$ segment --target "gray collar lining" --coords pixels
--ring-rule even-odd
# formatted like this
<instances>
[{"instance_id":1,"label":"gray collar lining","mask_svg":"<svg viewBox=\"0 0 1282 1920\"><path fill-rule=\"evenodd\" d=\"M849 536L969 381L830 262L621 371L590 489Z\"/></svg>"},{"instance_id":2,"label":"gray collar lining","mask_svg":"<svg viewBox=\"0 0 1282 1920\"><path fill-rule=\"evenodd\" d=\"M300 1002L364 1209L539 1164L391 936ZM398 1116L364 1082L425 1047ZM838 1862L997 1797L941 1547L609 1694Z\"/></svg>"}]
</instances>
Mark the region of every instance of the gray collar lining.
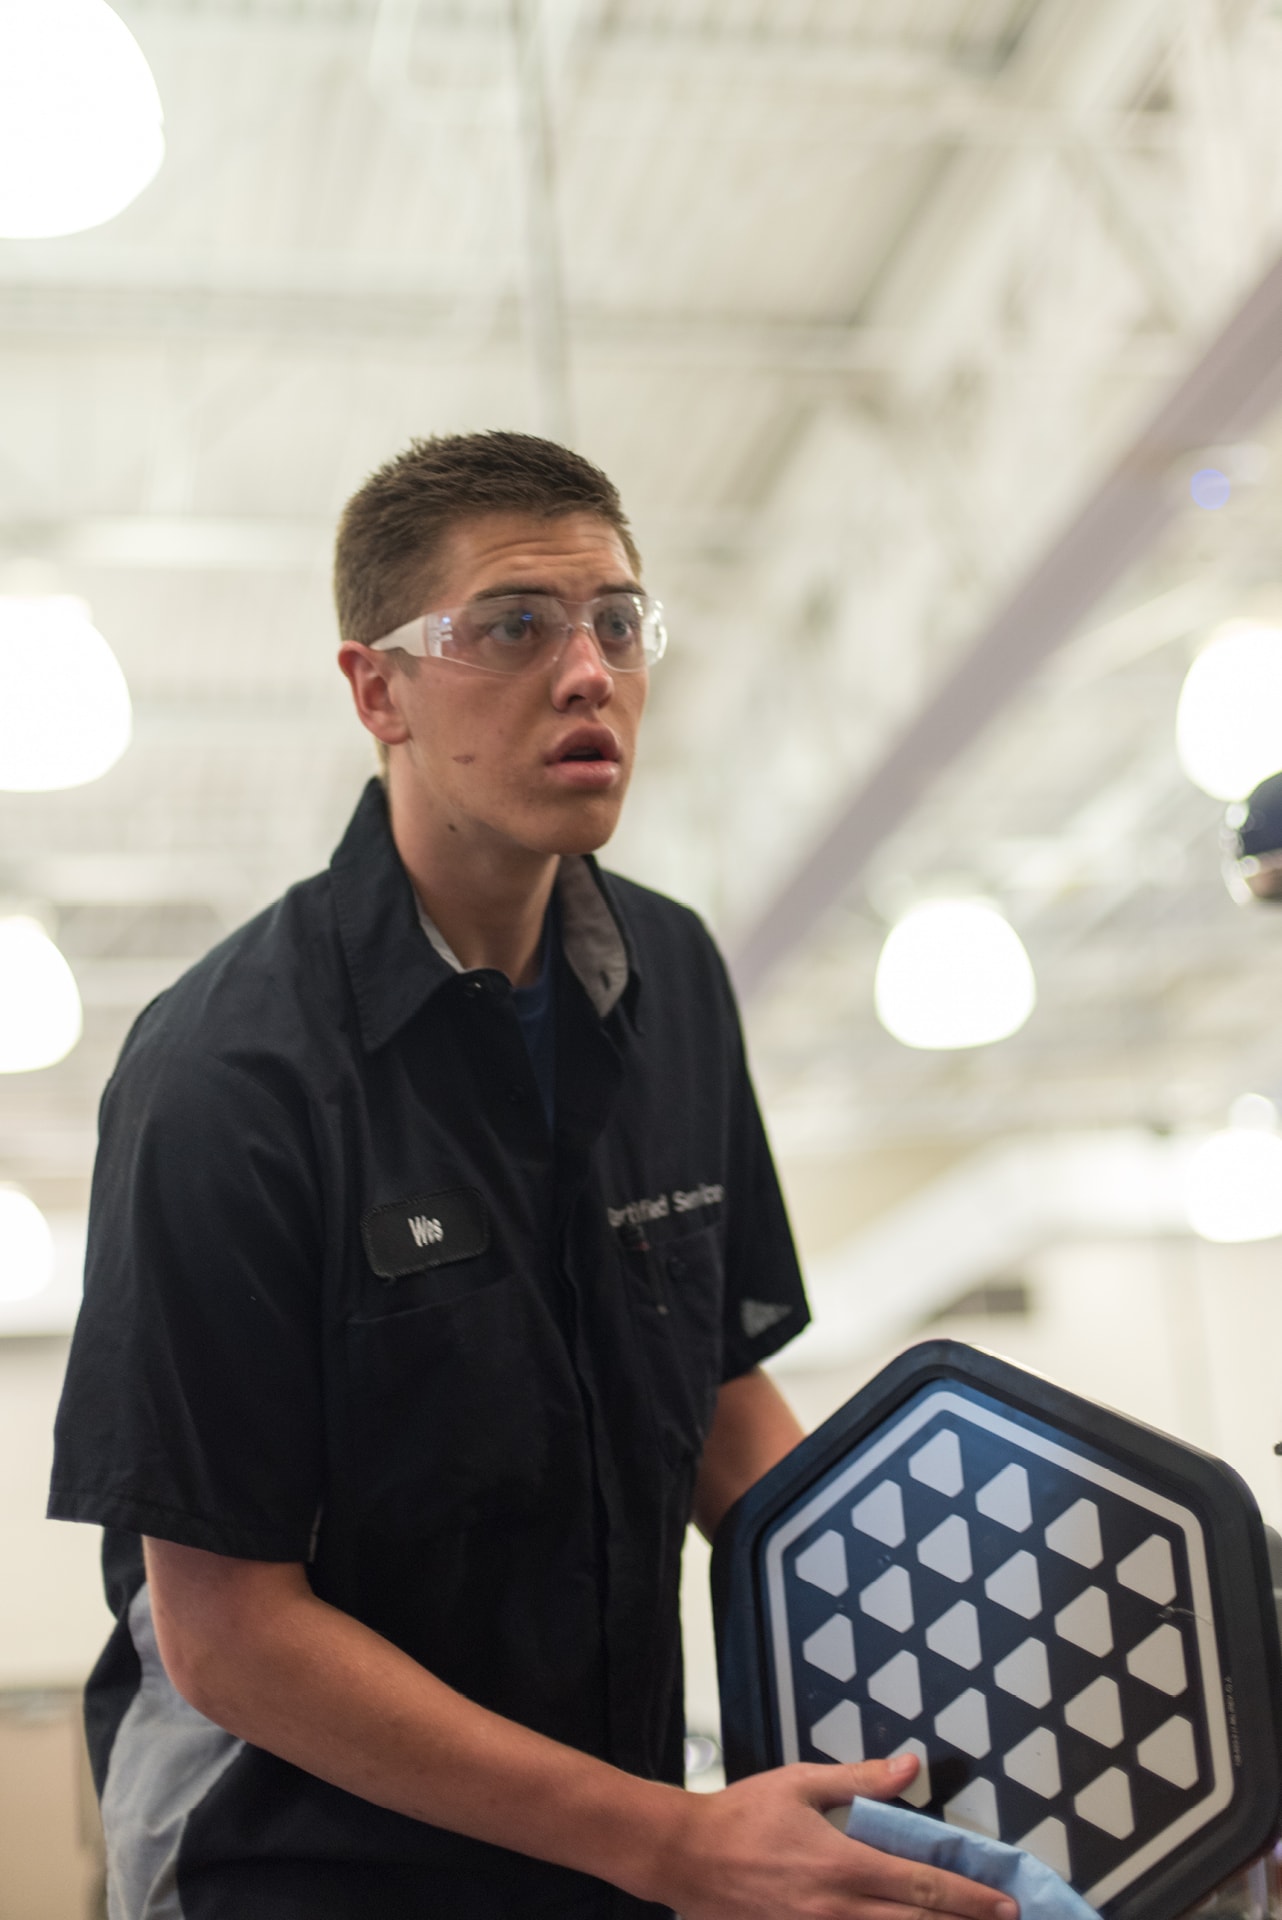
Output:
<instances>
[{"instance_id":1,"label":"gray collar lining","mask_svg":"<svg viewBox=\"0 0 1282 1920\"><path fill-rule=\"evenodd\" d=\"M603 1021L622 997L628 978L627 953L619 930L584 858L568 855L562 859L556 883L561 909L563 946L566 957L598 1015ZM419 900L418 915L422 930L440 957L458 973L465 969Z\"/></svg>"}]
</instances>

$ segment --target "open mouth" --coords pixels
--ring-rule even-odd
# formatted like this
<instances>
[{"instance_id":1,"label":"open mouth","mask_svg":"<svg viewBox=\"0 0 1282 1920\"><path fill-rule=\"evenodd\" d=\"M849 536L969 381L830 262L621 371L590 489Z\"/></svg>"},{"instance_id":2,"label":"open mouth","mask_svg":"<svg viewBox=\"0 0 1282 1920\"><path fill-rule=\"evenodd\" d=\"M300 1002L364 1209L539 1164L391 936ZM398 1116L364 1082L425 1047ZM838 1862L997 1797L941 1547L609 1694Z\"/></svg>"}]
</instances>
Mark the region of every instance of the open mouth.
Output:
<instances>
[{"instance_id":1,"label":"open mouth","mask_svg":"<svg viewBox=\"0 0 1282 1920\"><path fill-rule=\"evenodd\" d=\"M580 763L617 763L621 757L618 741L611 728L592 726L577 728L563 739L550 756L553 764Z\"/></svg>"}]
</instances>

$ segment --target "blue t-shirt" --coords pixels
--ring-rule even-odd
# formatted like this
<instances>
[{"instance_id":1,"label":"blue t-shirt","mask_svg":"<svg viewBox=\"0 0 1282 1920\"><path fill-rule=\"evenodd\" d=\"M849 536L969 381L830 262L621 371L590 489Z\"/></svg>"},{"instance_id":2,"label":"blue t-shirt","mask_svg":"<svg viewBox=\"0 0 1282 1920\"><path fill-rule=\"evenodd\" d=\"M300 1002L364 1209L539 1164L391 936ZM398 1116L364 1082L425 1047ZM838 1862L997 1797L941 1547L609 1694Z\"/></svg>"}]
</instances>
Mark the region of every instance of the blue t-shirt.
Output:
<instances>
[{"instance_id":1,"label":"blue t-shirt","mask_svg":"<svg viewBox=\"0 0 1282 1920\"><path fill-rule=\"evenodd\" d=\"M529 987L513 987L512 997L532 1065L550 1133L555 1131L555 955L559 941L554 894L545 917L540 949L540 968L538 978Z\"/></svg>"}]
</instances>

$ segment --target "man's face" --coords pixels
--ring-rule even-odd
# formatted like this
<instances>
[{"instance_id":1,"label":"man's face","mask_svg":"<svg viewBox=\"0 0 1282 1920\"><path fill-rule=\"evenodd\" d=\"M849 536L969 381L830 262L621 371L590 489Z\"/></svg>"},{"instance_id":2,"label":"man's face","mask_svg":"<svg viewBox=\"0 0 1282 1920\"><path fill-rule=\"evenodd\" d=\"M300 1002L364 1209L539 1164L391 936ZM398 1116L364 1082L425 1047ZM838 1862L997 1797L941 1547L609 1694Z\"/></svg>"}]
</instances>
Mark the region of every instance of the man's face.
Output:
<instances>
[{"instance_id":1,"label":"man's face","mask_svg":"<svg viewBox=\"0 0 1282 1920\"><path fill-rule=\"evenodd\" d=\"M424 658L409 672L394 668L390 688L407 736L393 756L393 804L429 811L434 826L464 834L479 844L497 841L540 854L585 853L604 845L616 826L633 767L637 731L647 694L647 672L609 673L589 635L581 627L570 636L556 664L511 674L484 672L448 659ZM586 511L546 520L507 511L463 521L449 533L434 571L434 586L421 611L458 609L487 594L539 591L575 606L609 590L640 589L617 532L607 522Z\"/></svg>"}]
</instances>

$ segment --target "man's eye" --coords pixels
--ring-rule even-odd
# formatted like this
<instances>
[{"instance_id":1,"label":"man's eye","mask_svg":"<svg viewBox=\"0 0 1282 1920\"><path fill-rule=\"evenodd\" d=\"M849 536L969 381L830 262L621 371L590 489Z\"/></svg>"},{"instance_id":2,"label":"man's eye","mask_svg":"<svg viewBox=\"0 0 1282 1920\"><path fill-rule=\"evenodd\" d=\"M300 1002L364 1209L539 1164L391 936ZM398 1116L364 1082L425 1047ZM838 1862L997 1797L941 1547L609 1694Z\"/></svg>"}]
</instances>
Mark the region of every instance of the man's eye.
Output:
<instances>
[{"instance_id":1,"label":"man's eye","mask_svg":"<svg viewBox=\"0 0 1282 1920\"><path fill-rule=\"evenodd\" d=\"M625 645L635 641L639 631L639 623L635 617L620 609L611 609L603 614L598 624L598 632L603 642L615 645Z\"/></svg>"},{"instance_id":2,"label":"man's eye","mask_svg":"<svg viewBox=\"0 0 1282 1920\"><path fill-rule=\"evenodd\" d=\"M486 629L487 636L505 645L520 644L530 637L534 628L533 618L529 614L511 613L495 618Z\"/></svg>"}]
</instances>

